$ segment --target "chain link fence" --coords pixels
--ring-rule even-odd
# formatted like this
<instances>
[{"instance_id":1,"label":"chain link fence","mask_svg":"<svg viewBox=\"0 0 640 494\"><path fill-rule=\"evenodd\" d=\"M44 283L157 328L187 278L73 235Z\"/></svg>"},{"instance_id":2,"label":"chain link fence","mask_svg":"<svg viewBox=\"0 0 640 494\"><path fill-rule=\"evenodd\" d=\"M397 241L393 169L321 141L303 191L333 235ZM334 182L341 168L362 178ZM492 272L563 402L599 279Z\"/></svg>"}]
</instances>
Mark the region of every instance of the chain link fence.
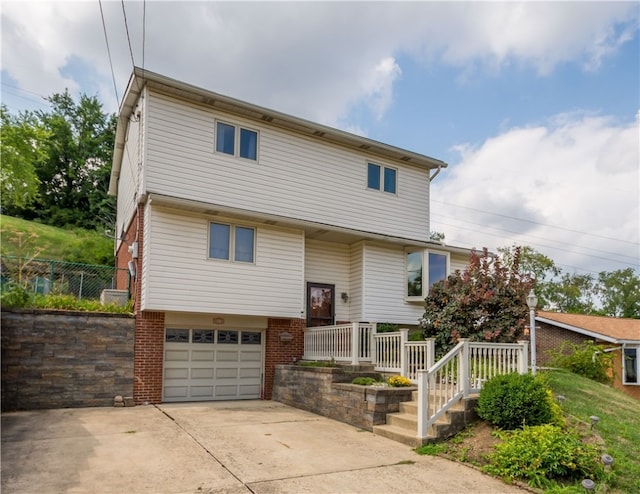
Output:
<instances>
[{"instance_id":1,"label":"chain link fence","mask_svg":"<svg viewBox=\"0 0 640 494\"><path fill-rule=\"evenodd\" d=\"M126 280L126 287L130 285L130 275L128 270L111 266L96 265L50 260L21 258L16 256L1 256L0 261L0 273L2 286L8 283L13 282L32 289L34 293L46 295L50 293L72 295L79 299L99 299L103 290L116 288L116 278L121 281Z\"/></svg>"}]
</instances>

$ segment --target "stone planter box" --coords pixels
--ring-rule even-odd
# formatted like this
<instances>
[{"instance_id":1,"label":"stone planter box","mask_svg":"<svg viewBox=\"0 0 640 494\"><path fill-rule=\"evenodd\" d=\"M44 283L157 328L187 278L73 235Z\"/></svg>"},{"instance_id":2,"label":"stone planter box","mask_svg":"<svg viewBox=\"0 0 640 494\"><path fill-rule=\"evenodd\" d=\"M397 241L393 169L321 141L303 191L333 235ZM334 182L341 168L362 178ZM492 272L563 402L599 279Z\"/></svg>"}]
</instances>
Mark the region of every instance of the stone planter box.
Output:
<instances>
[{"instance_id":1,"label":"stone planter box","mask_svg":"<svg viewBox=\"0 0 640 494\"><path fill-rule=\"evenodd\" d=\"M386 424L386 413L399 412L399 402L410 401L417 387L396 388L350 384L353 378L361 376L380 379L380 373L362 370L357 367L308 367L292 365L276 366L272 400L276 401L353 425L369 431L373 431L373 425Z\"/></svg>"}]
</instances>

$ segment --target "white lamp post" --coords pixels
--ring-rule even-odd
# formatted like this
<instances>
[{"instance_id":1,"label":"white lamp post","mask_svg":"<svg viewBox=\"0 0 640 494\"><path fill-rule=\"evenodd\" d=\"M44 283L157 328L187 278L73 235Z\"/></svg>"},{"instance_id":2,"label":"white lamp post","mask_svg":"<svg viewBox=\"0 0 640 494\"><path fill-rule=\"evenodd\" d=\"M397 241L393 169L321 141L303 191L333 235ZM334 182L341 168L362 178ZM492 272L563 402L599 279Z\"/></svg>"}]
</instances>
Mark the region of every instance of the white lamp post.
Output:
<instances>
[{"instance_id":1,"label":"white lamp post","mask_svg":"<svg viewBox=\"0 0 640 494\"><path fill-rule=\"evenodd\" d=\"M531 360L532 374L535 375L536 373L536 350L535 327L535 311L538 301L533 289L531 289L527 297L526 296L526 301L530 311L530 333L531 355Z\"/></svg>"}]
</instances>

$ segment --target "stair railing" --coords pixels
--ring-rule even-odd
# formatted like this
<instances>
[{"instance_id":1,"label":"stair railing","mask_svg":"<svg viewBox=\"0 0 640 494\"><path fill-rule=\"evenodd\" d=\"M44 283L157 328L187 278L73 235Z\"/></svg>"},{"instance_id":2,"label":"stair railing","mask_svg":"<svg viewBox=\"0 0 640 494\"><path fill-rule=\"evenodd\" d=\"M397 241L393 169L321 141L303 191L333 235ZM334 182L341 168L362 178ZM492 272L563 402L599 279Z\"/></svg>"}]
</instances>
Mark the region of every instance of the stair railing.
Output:
<instances>
[{"instance_id":1,"label":"stair railing","mask_svg":"<svg viewBox=\"0 0 640 494\"><path fill-rule=\"evenodd\" d=\"M517 344L471 342L467 339L461 339L458 344L435 364L427 370L418 370L418 427L417 436L423 439L427 437L430 429L441 416L457 403L471 394L479 392L486 381L494 376L513 372L524 373L528 372L528 342L520 340Z\"/></svg>"}]
</instances>

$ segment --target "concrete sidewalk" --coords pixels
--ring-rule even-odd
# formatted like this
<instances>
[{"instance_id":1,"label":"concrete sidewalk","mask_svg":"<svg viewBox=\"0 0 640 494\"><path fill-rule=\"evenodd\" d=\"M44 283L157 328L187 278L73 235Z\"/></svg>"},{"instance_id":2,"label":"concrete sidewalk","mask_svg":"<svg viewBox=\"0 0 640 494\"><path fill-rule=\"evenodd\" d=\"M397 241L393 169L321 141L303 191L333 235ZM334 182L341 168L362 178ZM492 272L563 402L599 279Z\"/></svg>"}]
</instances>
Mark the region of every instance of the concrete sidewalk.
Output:
<instances>
[{"instance_id":1,"label":"concrete sidewalk","mask_svg":"<svg viewBox=\"0 0 640 494\"><path fill-rule=\"evenodd\" d=\"M46 493L195 493L256 494L279 493L469 493L483 494L524 492L462 465L437 458L416 455L409 447L342 423L271 401L240 401L236 402L193 403L125 408L89 408L7 413L2 414L1 488L3 494Z\"/></svg>"}]
</instances>

